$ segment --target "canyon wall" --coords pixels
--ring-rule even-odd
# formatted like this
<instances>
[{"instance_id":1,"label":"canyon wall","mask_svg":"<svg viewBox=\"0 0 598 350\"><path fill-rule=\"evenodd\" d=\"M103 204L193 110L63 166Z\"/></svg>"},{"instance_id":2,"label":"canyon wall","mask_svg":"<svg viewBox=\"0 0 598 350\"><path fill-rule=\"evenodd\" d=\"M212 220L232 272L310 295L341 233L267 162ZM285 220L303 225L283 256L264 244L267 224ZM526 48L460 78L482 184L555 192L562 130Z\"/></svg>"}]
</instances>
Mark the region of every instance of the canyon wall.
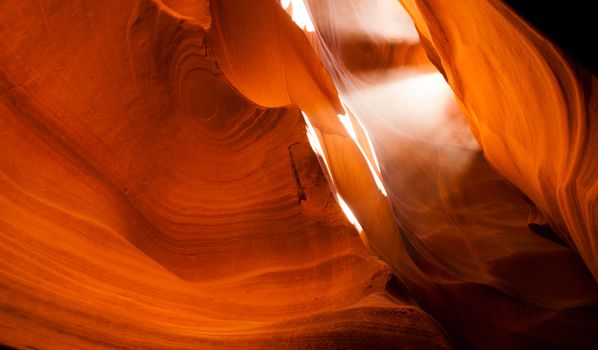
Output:
<instances>
[{"instance_id":1,"label":"canyon wall","mask_svg":"<svg viewBox=\"0 0 598 350\"><path fill-rule=\"evenodd\" d=\"M0 2L0 255L0 345L22 348L66 348L429 349L471 348L476 349L589 349L598 344L597 178L596 78L499 1L402 0L349 0L285 1L262 0L6 1Z\"/></svg>"},{"instance_id":2,"label":"canyon wall","mask_svg":"<svg viewBox=\"0 0 598 350\"><path fill-rule=\"evenodd\" d=\"M385 291L393 271L367 250L337 204L305 134L305 125L299 110L292 105L266 109L238 93L220 71L225 64L217 59L206 28L211 18L206 2L157 2L145 1L4 1L0 6L0 75L0 175L0 255L0 343L19 348L260 348L349 347L364 344L387 348L402 342L418 348L450 348L447 338L431 318L407 300L403 302Z\"/></svg>"}]
</instances>

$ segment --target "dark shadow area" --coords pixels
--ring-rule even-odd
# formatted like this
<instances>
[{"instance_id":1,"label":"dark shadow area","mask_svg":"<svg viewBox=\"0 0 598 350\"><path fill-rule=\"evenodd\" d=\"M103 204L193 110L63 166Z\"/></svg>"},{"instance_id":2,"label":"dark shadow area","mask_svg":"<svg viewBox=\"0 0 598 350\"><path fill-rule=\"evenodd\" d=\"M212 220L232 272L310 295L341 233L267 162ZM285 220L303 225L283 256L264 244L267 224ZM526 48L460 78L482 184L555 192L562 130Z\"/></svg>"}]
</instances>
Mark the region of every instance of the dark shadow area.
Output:
<instances>
[{"instance_id":1,"label":"dark shadow area","mask_svg":"<svg viewBox=\"0 0 598 350\"><path fill-rule=\"evenodd\" d=\"M596 36L598 29L596 22L595 2L590 1L576 0L564 2L534 1L522 0L505 0L504 2L512 8L544 35L579 63L591 70L594 74L598 74L598 56L596 48Z\"/></svg>"}]
</instances>

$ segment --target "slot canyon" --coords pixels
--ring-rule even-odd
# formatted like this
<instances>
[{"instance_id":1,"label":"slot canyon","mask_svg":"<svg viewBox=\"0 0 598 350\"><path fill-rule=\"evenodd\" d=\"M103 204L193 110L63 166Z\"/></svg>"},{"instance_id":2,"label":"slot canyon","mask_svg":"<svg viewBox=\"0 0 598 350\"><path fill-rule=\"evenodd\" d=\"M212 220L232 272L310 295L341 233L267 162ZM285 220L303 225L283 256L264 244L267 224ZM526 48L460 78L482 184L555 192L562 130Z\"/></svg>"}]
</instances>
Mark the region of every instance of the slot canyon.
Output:
<instances>
[{"instance_id":1,"label":"slot canyon","mask_svg":"<svg viewBox=\"0 0 598 350\"><path fill-rule=\"evenodd\" d=\"M598 349L598 91L595 12L583 1L553 5L507 0L0 0L0 349Z\"/></svg>"}]
</instances>

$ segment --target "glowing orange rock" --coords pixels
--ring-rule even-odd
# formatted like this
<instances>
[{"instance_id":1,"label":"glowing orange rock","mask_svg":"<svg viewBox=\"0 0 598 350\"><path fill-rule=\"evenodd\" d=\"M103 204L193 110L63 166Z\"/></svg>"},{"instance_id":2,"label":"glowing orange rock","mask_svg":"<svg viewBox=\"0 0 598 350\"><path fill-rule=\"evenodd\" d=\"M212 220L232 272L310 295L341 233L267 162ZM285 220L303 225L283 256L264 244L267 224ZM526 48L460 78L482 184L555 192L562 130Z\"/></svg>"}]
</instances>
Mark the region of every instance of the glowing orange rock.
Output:
<instances>
[{"instance_id":1,"label":"glowing orange rock","mask_svg":"<svg viewBox=\"0 0 598 350\"><path fill-rule=\"evenodd\" d=\"M564 62L553 55L555 48L535 33L507 8L493 2L405 1L422 37L420 43L409 35L379 35L380 30L371 28L387 23L383 18L361 27L370 15L361 9L373 3L359 0L343 2L307 0L315 25L314 46L333 77L341 95L368 130L378 157L383 181L400 231L364 229L372 250L390 264L422 308L438 319L460 347L485 349L524 348L591 348L598 340L597 285L588 270L593 264L582 251L581 257L552 236L542 216L525 195L489 166L484 156L501 172L503 167L517 170L522 177L516 181L506 174L527 195L530 191L521 180L532 182L549 197L557 192L547 170L554 168L552 155L566 154L569 146L559 141L545 147L551 137L575 140L581 148L590 147L596 136L586 130L587 139L569 137L553 130L570 130L570 126L559 129L542 122L547 111L535 108L543 104L550 104L551 119L581 129L594 119L595 92L581 95L579 87L591 92L593 77L579 67L575 76L560 76L561 70L542 69L553 62ZM566 211L584 221L570 233L579 236L585 251L591 254L594 223L593 192L587 188L582 197L570 196L565 202L578 201L585 209L566 204ZM589 187L598 180L593 153L581 153L577 159L581 168L569 168L568 179L575 182L586 181ZM424 48L441 73L430 73L429 63L393 53L392 47ZM349 46L359 53L359 41L354 38L366 38L373 54L371 63L360 67L346 52ZM387 17L401 11L398 2L379 0L375 3ZM440 74L446 75L466 116L461 114ZM376 210L357 206L349 200L357 217L367 217ZM538 153L513 155L523 146ZM516 142L522 130L529 130L530 138ZM561 88L564 95L577 95L577 101L559 98ZM587 105L587 115L576 106ZM470 132L467 124L471 125L479 146ZM531 44L537 41L543 44L539 48ZM570 108L572 115L560 113Z\"/></svg>"},{"instance_id":2,"label":"glowing orange rock","mask_svg":"<svg viewBox=\"0 0 598 350\"><path fill-rule=\"evenodd\" d=\"M596 77L573 62L498 1L403 0L405 11L396 0L245 0L25 1L7 0L0 3L0 247L0 345L42 348L386 348L451 349L450 337L460 347L485 349L524 348L591 348L598 340L596 238L596 112Z\"/></svg>"},{"instance_id":3,"label":"glowing orange rock","mask_svg":"<svg viewBox=\"0 0 598 350\"><path fill-rule=\"evenodd\" d=\"M142 1L122 2L4 1L0 6L0 167L0 343L10 346L44 348L264 348L330 346L349 348L357 346L390 347L402 343L419 348L449 348L447 338L430 317L386 287L393 274L388 266L369 253L337 205L305 135L305 125L297 107L264 108L240 95L219 70L227 65L214 56L213 42L206 30L212 20L205 1Z\"/></svg>"}]
</instances>

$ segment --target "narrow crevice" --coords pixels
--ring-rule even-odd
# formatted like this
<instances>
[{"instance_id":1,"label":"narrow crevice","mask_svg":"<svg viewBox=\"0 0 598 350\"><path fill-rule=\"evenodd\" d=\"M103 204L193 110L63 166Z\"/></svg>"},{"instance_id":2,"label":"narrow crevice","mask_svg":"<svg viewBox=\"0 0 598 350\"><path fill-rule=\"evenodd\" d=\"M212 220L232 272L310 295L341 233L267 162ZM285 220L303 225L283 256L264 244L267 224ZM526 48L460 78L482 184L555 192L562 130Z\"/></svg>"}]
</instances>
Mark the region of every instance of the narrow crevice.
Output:
<instances>
[{"instance_id":1,"label":"narrow crevice","mask_svg":"<svg viewBox=\"0 0 598 350\"><path fill-rule=\"evenodd\" d=\"M302 201L308 200L307 199L307 197L305 193L304 188L301 183L301 182L294 158L292 152L292 147L297 145L301 145L301 143L297 142L288 146L289 155L291 168L292 169L296 184L297 188L297 193L298 205L300 205Z\"/></svg>"}]
</instances>

